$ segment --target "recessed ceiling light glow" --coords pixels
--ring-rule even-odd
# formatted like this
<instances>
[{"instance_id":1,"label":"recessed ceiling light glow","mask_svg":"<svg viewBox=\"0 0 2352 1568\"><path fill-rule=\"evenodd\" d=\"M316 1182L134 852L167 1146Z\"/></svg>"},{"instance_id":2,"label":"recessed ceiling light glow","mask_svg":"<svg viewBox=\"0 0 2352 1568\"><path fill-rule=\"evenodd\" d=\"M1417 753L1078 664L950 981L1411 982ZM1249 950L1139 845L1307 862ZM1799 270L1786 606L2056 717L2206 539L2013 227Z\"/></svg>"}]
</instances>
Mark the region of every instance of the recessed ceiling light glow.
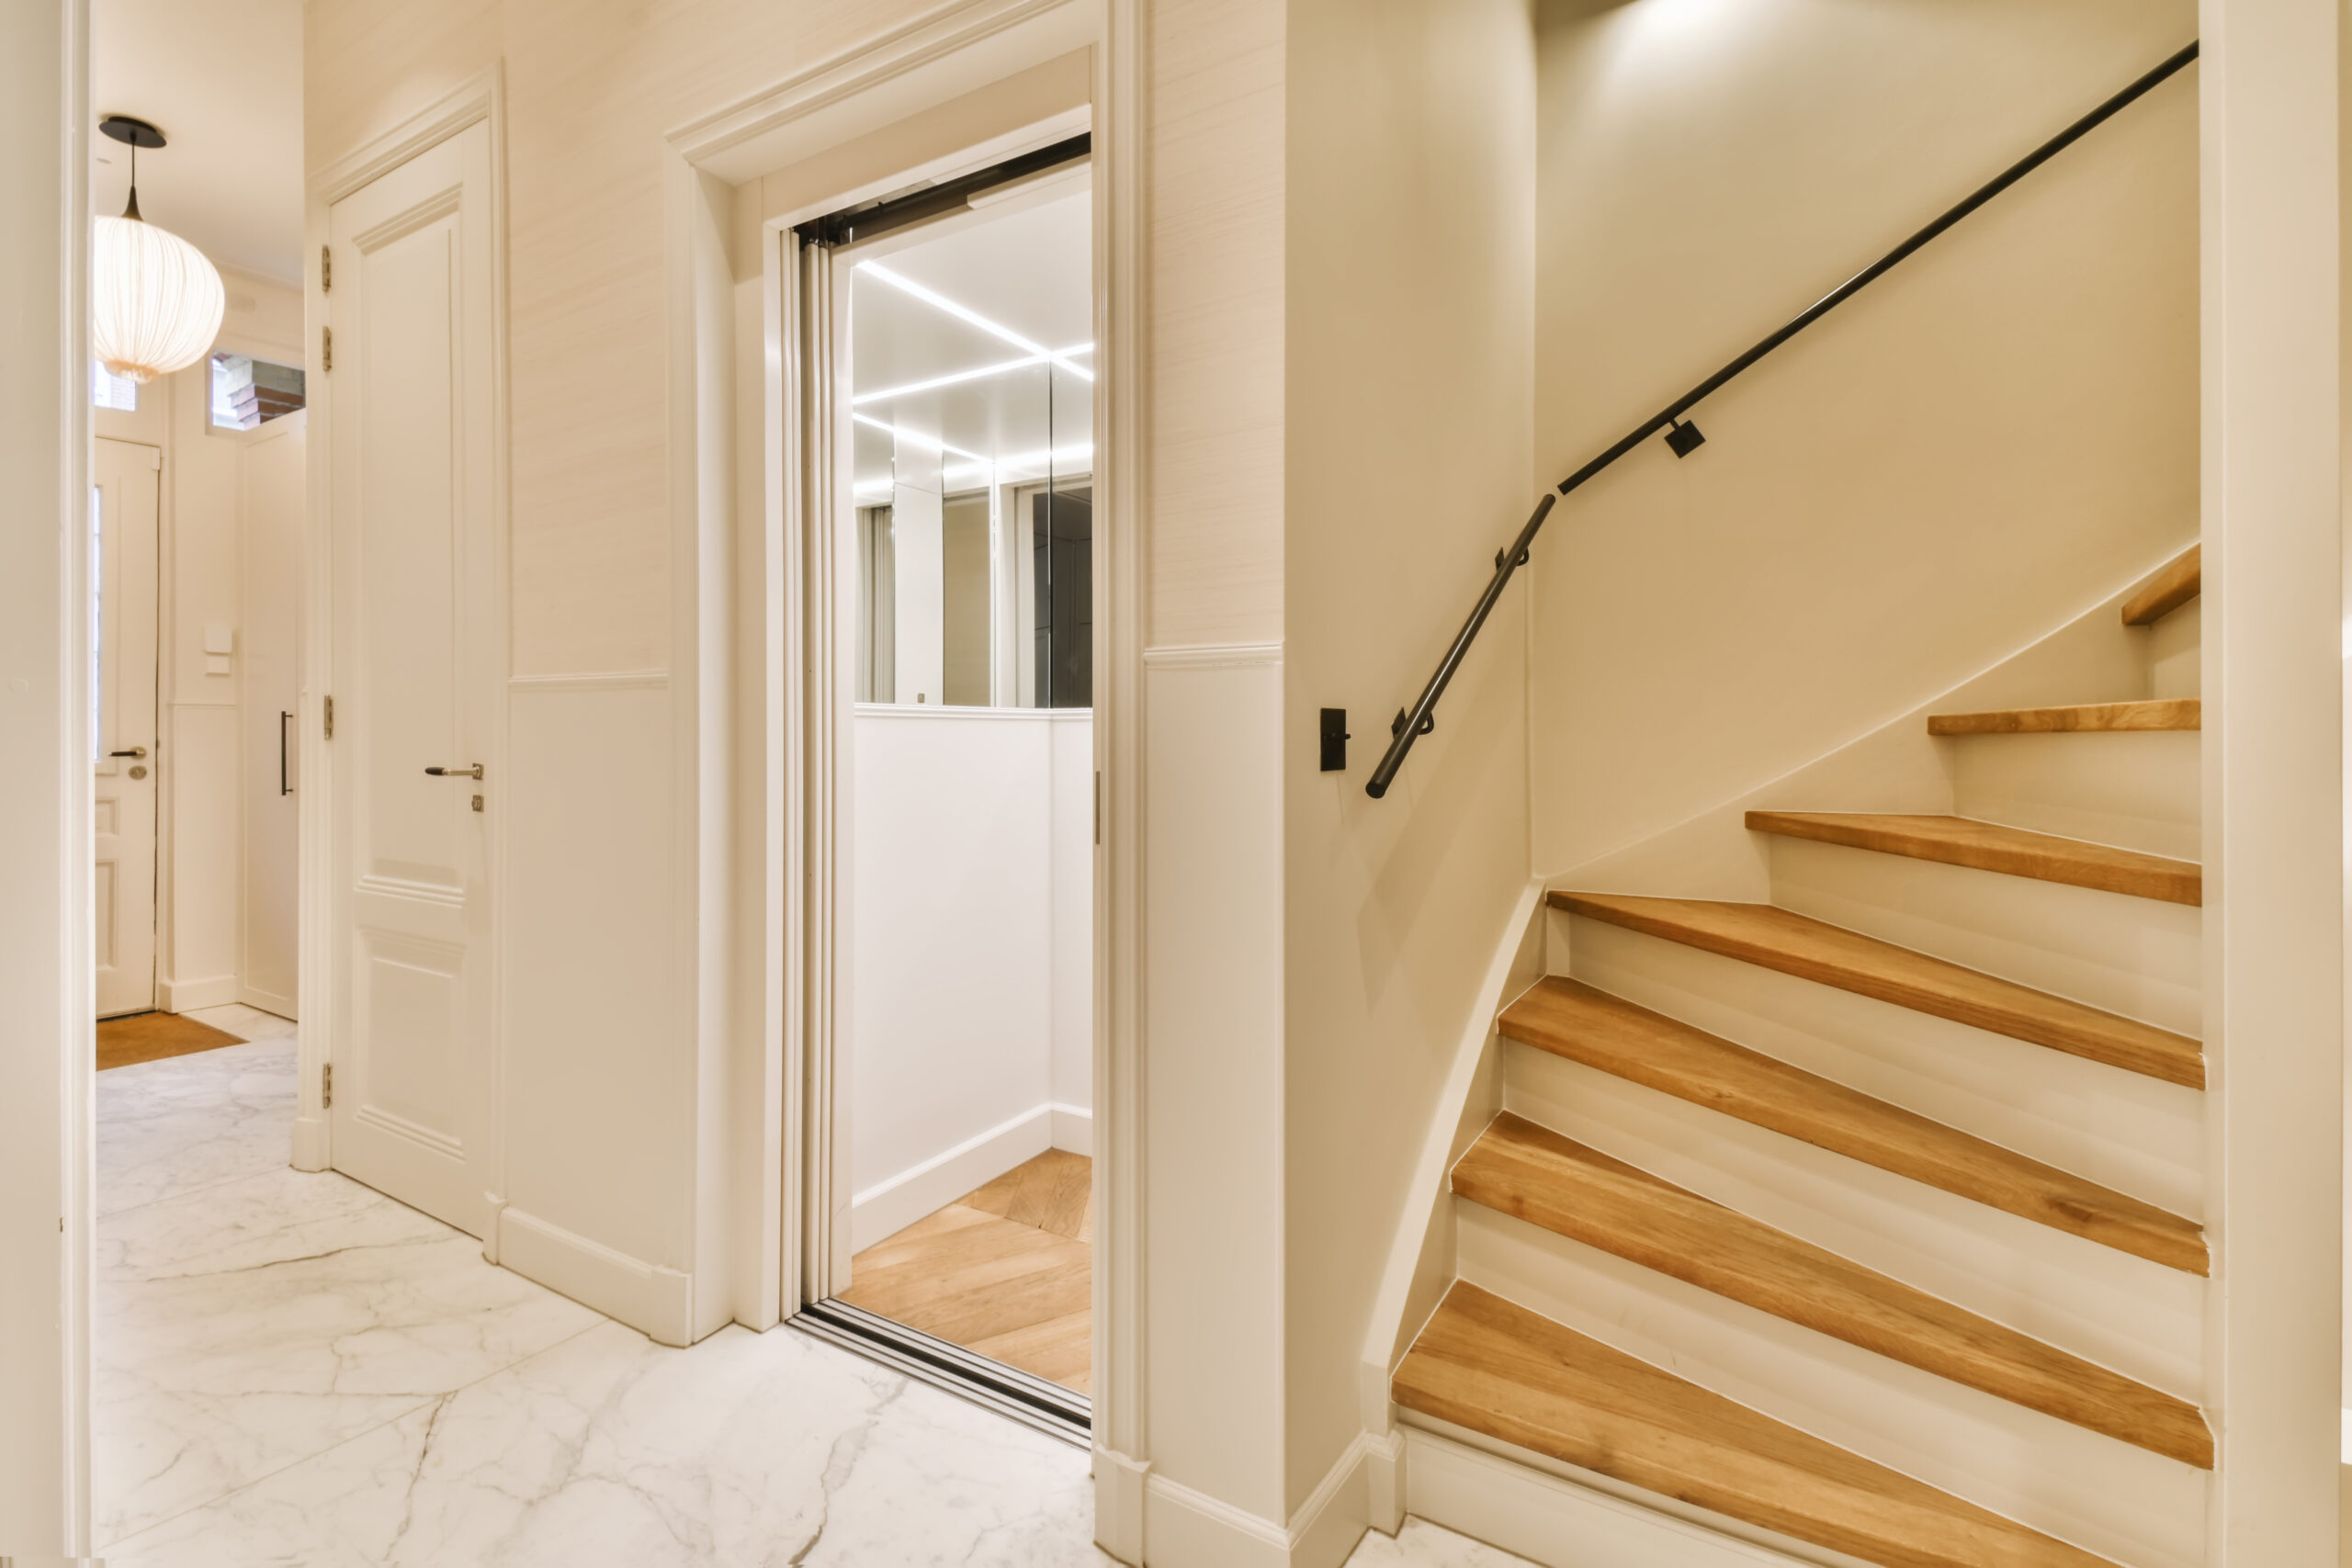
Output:
<instances>
[{"instance_id":1,"label":"recessed ceiling light glow","mask_svg":"<svg viewBox=\"0 0 2352 1568\"><path fill-rule=\"evenodd\" d=\"M1068 356L1069 351L1057 352L1031 341L1006 327L873 261L858 263L858 269L906 293L1023 350L1027 354L1046 359L1091 383L1095 375Z\"/></svg>"},{"instance_id":2,"label":"recessed ceiling light glow","mask_svg":"<svg viewBox=\"0 0 2352 1568\"><path fill-rule=\"evenodd\" d=\"M1067 365L1069 356L1092 353L1095 344L1089 343L1058 351L1044 352L902 386L858 394L852 399L853 407L991 377L1047 362Z\"/></svg>"},{"instance_id":3,"label":"recessed ceiling light glow","mask_svg":"<svg viewBox=\"0 0 2352 1568\"><path fill-rule=\"evenodd\" d=\"M1064 447L1021 454L993 460L976 460L970 463L946 466L943 473L968 477L993 468L1000 479L1040 476L1020 474L1015 470L1060 468L1063 465L1088 465L1094 454L1091 442Z\"/></svg>"},{"instance_id":4,"label":"recessed ceiling light glow","mask_svg":"<svg viewBox=\"0 0 2352 1568\"><path fill-rule=\"evenodd\" d=\"M895 438L907 441L916 446L986 465L989 460L978 455L946 444L936 436L898 426L867 415L853 413L853 419L858 423L891 434Z\"/></svg>"}]
</instances>

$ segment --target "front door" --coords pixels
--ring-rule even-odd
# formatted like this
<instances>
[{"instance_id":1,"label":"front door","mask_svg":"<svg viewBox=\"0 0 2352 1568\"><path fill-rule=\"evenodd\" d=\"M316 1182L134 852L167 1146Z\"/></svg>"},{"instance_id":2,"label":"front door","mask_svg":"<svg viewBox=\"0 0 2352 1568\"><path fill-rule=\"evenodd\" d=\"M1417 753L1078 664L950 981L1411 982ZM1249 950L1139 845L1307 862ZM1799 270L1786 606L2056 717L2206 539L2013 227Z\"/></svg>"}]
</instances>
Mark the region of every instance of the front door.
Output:
<instances>
[{"instance_id":1,"label":"front door","mask_svg":"<svg viewBox=\"0 0 2352 1568\"><path fill-rule=\"evenodd\" d=\"M94 904L96 1012L101 1017L149 1010L155 1002L155 900L158 744L157 705L158 524L161 452L154 446L100 438L95 444L92 519L96 561L96 694L93 817L95 860Z\"/></svg>"},{"instance_id":2,"label":"front door","mask_svg":"<svg viewBox=\"0 0 2352 1568\"><path fill-rule=\"evenodd\" d=\"M483 1234L496 1181L491 1100L495 1030L491 941L500 778L497 721L504 663L500 636L489 128L476 123L334 205L331 212L331 487L333 515L333 735L326 750L333 780L332 1137L334 1168L473 1235Z\"/></svg>"}]
</instances>

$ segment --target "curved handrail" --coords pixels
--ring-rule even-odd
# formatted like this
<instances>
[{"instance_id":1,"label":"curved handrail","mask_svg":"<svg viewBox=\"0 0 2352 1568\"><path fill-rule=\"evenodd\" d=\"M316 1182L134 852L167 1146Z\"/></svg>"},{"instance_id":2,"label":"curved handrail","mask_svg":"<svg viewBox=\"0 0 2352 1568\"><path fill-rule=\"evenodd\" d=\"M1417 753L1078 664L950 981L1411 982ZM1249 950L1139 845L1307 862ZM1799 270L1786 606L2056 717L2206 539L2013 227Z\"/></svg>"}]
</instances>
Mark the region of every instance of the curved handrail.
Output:
<instances>
[{"instance_id":1,"label":"curved handrail","mask_svg":"<svg viewBox=\"0 0 2352 1568\"><path fill-rule=\"evenodd\" d=\"M1682 414L1872 282L2198 58L2199 44L2194 39L2007 169L1623 436L1546 494L1511 547L1497 556L1496 572L1417 702L1398 714L1392 726L1392 741L1365 785L1368 795L1383 798L1417 738L1433 728L1435 705L1515 570L1527 562L1529 548L1557 496L1567 495L1661 430L1678 457L1685 457L1704 440L1694 424L1682 423Z\"/></svg>"}]
</instances>

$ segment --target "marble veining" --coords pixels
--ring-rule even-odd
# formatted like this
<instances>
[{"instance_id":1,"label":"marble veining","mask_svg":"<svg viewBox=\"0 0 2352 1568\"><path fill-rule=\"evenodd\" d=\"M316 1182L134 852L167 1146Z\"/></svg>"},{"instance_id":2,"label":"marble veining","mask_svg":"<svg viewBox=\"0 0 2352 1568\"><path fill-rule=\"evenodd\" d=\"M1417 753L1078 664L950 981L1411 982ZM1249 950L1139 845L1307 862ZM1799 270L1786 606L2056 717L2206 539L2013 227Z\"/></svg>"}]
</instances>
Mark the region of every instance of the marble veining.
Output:
<instances>
[{"instance_id":1,"label":"marble veining","mask_svg":"<svg viewBox=\"0 0 2352 1568\"><path fill-rule=\"evenodd\" d=\"M297 1094L296 1046L291 1038L262 1041L120 1067L96 1074L96 1213L101 1216L288 1165Z\"/></svg>"},{"instance_id":2,"label":"marble veining","mask_svg":"<svg viewBox=\"0 0 2352 1568\"><path fill-rule=\"evenodd\" d=\"M475 1240L341 1176L288 1168L288 1129L295 1107L294 1044L283 1037L99 1074L100 1160L93 1390L95 1533L116 1568L430 1564L436 1568L630 1568L728 1564L1101 1568L1113 1561L1091 1545L1091 1489L1085 1453L792 1329L724 1330L686 1350L669 1348L482 1259ZM1396 1540L1368 1535L1351 1568L1518 1568L1518 1560L1414 1520Z\"/></svg>"}]
</instances>

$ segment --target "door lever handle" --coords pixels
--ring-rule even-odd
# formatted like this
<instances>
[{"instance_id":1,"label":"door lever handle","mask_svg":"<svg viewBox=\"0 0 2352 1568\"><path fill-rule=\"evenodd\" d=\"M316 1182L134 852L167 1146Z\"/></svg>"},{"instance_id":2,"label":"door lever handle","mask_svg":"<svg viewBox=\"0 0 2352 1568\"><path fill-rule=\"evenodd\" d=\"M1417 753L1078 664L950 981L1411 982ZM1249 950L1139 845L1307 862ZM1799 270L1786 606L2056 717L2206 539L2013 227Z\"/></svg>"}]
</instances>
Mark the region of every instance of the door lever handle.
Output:
<instances>
[{"instance_id":1,"label":"door lever handle","mask_svg":"<svg viewBox=\"0 0 2352 1568\"><path fill-rule=\"evenodd\" d=\"M109 752L109 756L115 758L144 758L149 754L145 747L136 747L131 749Z\"/></svg>"},{"instance_id":2,"label":"door lever handle","mask_svg":"<svg viewBox=\"0 0 2352 1568\"><path fill-rule=\"evenodd\" d=\"M478 781L484 777L483 766L478 763L468 767L450 767L428 766L424 770L426 774L438 777L469 777Z\"/></svg>"}]
</instances>

